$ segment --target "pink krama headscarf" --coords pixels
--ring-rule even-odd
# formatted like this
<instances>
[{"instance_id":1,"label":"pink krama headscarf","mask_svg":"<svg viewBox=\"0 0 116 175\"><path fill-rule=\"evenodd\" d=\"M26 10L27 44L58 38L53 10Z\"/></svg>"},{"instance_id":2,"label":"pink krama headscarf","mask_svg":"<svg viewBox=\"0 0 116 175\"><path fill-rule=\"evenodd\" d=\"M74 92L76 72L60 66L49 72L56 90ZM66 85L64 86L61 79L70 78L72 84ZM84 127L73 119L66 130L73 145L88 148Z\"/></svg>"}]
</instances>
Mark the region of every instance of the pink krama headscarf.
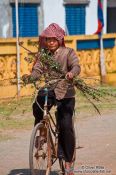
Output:
<instances>
[{"instance_id":1,"label":"pink krama headscarf","mask_svg":"<svg viewBox=\"0 0 116 175\"><path fill-rule=\"evenodd\" d=\"M46 43L46 38L53 37L57 39L60 45L61 46L65 46L64 40L65 32L59 25L55 23L51 23L41 34L39 37L39 43L41 48L44 48L46 45L45 41Z\"/></svg>"}]
</instances>

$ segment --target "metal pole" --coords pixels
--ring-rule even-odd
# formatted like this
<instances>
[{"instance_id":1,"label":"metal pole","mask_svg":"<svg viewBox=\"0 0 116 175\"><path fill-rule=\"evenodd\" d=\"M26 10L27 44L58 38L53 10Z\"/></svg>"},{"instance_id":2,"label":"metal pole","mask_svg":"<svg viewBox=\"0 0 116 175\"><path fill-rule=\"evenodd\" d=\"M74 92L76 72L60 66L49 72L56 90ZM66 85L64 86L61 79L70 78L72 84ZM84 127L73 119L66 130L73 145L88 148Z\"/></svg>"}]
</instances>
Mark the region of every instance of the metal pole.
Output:
<instances>
[{"instance_id":1,"label":"metal pole","mask_svg":"<svg viewBox=\"0 0 116 175\"><path fill-rule=\"evenodd\" d=\"M101 83L105 83L106 81L106 72L105 59L104 52L103 39L103 29L102 29L100 37L100 60L101 74ZM104 16L104 1L102 1L103 9L103 18Z\"/></svg>"},{"instance_id":2,"label":"metal pole","mask_svg":"<svg viewBox=\"0 0 116 175\"><path fill-rule=\"evenodd\" d=\"M101 33L100 40L100 61L101 69L101 73L102 77L105 77L106 76L106 72L105 61L104 53L103 40L102 35Z\"/></svg>"},{"instance_id":3,"label":"metal pole","mask_svg":"<svg viewBox=\"0 0 116 175\"><path fill-rule=\"evenodd\" d=\"M20 54L19 39L19 27L18 12L18 0L15 0L15 4L16 14L16 42L17 56L17 94L19 98L20 95Z\"/></svg>"},{"instance_id":4,"label":"metal pole","mask_svg":"<svg viewBox=\"0 0 116 175\"><path fill-rule=\"evenodd\" d=\"M107 0L104 0L103 3L103 12L104 20L104 24L103 33L106 34L107 32Z\"/></svg>"}]
</instances>

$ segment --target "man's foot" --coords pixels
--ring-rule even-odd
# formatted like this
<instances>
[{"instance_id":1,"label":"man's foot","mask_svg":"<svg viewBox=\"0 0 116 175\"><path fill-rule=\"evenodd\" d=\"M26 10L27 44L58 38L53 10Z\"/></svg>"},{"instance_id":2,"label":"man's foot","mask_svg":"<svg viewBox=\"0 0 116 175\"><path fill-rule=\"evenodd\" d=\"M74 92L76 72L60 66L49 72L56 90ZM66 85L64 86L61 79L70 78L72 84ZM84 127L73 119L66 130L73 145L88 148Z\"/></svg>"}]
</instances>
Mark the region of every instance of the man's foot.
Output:
<instances>
[{"instance_id":1,"label":"man's foot","mask_svg":"<svg viewBox=\"0 0 116 175\"><path fill-rule=\"evenodd\" d=\"M73 162L65 162L65 175L74 175L74 167Z\"/></svg>"}]
</instances>

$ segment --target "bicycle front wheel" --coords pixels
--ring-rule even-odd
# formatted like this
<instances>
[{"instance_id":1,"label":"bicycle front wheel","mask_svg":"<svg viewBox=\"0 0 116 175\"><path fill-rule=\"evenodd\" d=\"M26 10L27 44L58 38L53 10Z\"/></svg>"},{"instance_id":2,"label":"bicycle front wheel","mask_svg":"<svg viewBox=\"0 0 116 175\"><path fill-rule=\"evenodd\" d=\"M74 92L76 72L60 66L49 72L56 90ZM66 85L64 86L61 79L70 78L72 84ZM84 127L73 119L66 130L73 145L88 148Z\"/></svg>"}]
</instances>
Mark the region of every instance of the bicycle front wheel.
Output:
<instances>
[{"instance_id":1,"label":"bicycle front wheel","mask_svg":"<svg viewBox=\"0 0 116 175\"><path fill-rule=\"evenodd\" d=\"M29 154L29 162L31 173L31 175L48 175L50 174L51 166L51 149L49 135L49 128L46 128L44 124L42 123L38 123L40 124L37 124L34 128L32 132L30 143ZM47 130L46 137L42 138L42 136L40 134L40 130Z\"/></svg>"}]
</instances>

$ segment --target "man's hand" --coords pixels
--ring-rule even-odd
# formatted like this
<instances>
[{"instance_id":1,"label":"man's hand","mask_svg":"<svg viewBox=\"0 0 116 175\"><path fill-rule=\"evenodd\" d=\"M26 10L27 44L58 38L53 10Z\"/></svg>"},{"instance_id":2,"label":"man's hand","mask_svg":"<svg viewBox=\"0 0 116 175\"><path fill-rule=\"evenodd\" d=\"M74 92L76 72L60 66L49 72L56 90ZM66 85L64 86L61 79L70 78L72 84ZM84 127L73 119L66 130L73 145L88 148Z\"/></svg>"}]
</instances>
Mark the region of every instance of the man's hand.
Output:
<instances>
[{"instance_id":1,"label":"man's hand","mask_svg":"<svg viewBox=\"0 0 116 175\"><path fill-rule=\"evenodd\" d=\"M68 72L65 77L67 77L65 78L69 80L73 79L74 75L72 72Z\"/></svg>"},{"instance_id":2,"label":"man's hand","mask_svg":"<svg viewBox=\"0 0 116 175\"><path fill-rule=\"evenodd\" d=\"M30 75L26 74L24 74L21 79L22 79L22 81L26 84L28 84L30 81Z\"/></svg>"},{"instance_id":3,"label":"man's hand","mask_svg":"<svg viewBox=\"0 0 116 175\"><path fill-rule=\"evenodd\" d=\"M22 79L22 80L25 84L34 83L38 80L36 79L30 75L26 74L24 74L21 79Z\"/></svg>"}]
</instances>

